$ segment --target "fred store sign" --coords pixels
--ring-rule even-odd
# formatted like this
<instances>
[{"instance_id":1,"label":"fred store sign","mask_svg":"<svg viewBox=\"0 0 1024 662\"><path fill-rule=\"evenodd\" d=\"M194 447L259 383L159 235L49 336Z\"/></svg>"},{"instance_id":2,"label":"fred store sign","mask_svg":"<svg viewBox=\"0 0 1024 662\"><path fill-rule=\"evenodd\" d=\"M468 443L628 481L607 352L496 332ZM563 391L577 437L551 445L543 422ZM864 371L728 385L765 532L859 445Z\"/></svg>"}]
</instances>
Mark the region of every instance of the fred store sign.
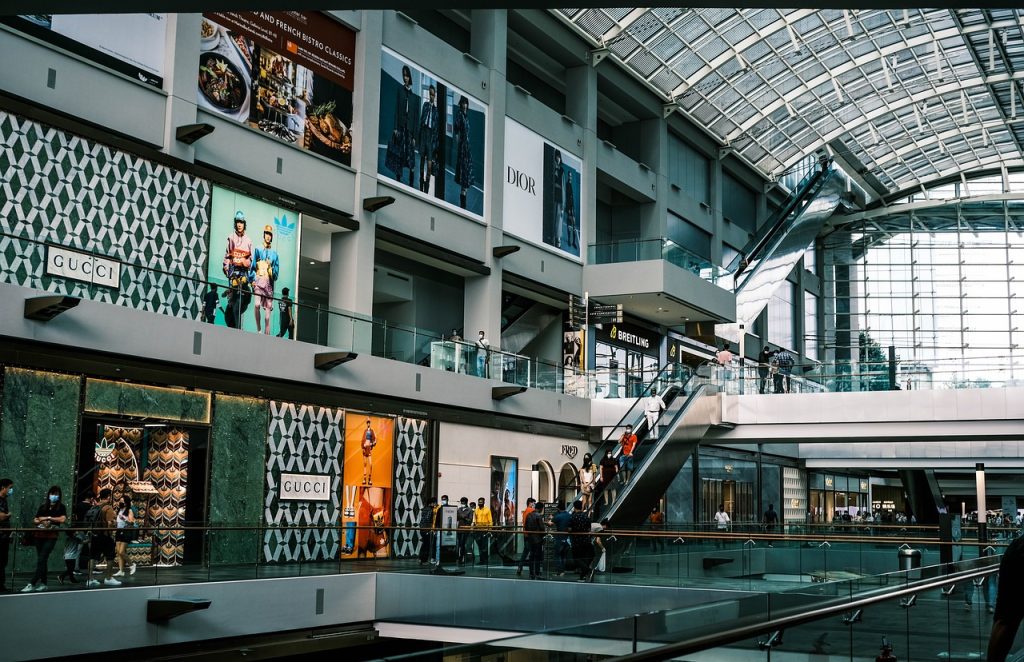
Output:
<instances>
[{"instance_id":1,"label":"fred store sign","mask_svg":"<svg viewBox=\"0 0 1024 662\"><path fill-rule=\"evenodd\" d=\"M327 475L315 475L281 474L279 500L316 501L326 501L330 499L330 483L331 477Z\"/></svg>"},{"instance_id":2,"label":"fred store sign","mask_svg":"<svg viewBox=\"0 0 1024 662\"><path fill-rule=\"evenodd\" d=\"M46 248L46 275L62 277L111 288L119 289L120 283L120 262L86 253L48 244Z\"/></svg>"}]
</instances>

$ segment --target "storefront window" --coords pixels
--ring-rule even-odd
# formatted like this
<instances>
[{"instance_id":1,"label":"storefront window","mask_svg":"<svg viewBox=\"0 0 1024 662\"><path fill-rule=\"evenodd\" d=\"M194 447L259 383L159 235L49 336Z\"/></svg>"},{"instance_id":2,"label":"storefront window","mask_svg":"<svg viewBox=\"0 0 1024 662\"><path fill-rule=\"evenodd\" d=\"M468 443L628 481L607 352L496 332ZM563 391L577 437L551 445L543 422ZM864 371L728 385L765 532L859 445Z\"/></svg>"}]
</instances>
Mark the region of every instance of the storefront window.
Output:
<instances>
[{"instance_id":1,"label":"storefront window","mask_svg":"<svg viewBox=\"0 0 1024 662\"><path fill-rule=\"evenodd\" d=\"M657 376L660 364L659 359L661 336L645 328L627 324L605 324L600 328L594 327L595 341L595 365L599 397L618 398L639 398L653 379Z\"/></svg>"}]
</instances>

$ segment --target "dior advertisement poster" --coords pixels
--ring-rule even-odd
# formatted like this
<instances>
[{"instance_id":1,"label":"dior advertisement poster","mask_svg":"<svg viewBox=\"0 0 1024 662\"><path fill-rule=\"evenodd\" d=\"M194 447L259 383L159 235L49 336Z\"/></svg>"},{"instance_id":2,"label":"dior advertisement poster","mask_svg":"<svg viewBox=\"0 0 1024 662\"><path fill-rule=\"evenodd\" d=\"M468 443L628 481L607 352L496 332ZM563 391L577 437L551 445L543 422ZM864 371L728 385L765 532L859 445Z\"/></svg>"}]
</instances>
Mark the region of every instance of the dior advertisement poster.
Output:
<instances>
[{"instance_id":1,"label":"dior advertisement poster","mask_svg":"<svg viewBox=\"0 0 1024 662\"><path fill-rule=\"evenodd\" d=\"M386 48L382 51L380 105L378 173L418 194L482 217L483 213L485 131L488 109L479 100Z\"/></svg>"},{"instance_id":2,"label":"dior advertisement poster","mask_svg":"<svg viewBox=\"0 0 1024 662\"><path fill-rule=\"evenodd\" d=\"M517 511L516 502L518 491L518 458L495 456L490 456L491 476L490 507L494 526L514 526L516 522Z\"/></svg>"},{"instance_id":3,"label":"dior advertisement poster","mask_svg":"<svg viewBox=\"0 0 1024 662\"><path fill-rule=\"evenodd\" d=\"M580 225L580 210L582 161L562 148L550 143L514 120L506 118L504 195L503 220L505 231L527 241L554 249L563 254L579 259L581 254Z\"/></svg>"},{"instance_id":4,"label":"dior advertisement poster","mask_svg":"<svg viewBox=\"0 0 1024 662\"><path fill-rule=\"evenodd\" d=\"M210 284L200 303L202 321L269 335L293 337L297 312L293 303L297 290L298 275L299 213L214 185L212 192L209 255L206 278Z\"/></svg>"},{"instance_id":5,"label":"dior advertisement poster","mask_svg":"<svg viewBox=\"0 0 1024 662\"><path fill-rule=\"evenodd\" d=\"M344 498L342 516L343 538L340 552L341 558L386 558L390 552L391 503L393 490L394 418L367 415L346 411L343 475Z\"/></svg>"},{"instance_id":6,"label":"dior advertisement poster","mask_svg":"<svg viewBox=\"0 0 1024 662\"><path fill-rule=\"evenodd\" d=\"M322 14L315 12L225 12L204 14L201 25L198 81L198 103L201 108L267 133L289 143L346 165L351 164L355 32Z\"/></svg>"}]
</instances>

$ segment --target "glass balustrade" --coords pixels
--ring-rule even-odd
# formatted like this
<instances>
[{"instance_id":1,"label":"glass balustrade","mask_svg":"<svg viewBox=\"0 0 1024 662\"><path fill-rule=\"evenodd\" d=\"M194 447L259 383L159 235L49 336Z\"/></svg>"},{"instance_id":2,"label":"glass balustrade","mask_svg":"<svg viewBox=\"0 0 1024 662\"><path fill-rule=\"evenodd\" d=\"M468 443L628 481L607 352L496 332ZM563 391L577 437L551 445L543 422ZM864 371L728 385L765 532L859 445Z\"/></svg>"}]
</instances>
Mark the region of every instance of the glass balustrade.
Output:
<instances>
[{"instance_id":1,"label":"glass balustrade","mask_svg":"<svg viewBox=\"0 0 1024 662\"><path fill-rule=\"evenodd\" d=\"M724 289L732 290L733 284L732 275L729 271L694 253L668 238L636 239L591 244L588 248L588 264L599 264L624 263L652 260L664 260Z\"/></svg>"}]
</instances>

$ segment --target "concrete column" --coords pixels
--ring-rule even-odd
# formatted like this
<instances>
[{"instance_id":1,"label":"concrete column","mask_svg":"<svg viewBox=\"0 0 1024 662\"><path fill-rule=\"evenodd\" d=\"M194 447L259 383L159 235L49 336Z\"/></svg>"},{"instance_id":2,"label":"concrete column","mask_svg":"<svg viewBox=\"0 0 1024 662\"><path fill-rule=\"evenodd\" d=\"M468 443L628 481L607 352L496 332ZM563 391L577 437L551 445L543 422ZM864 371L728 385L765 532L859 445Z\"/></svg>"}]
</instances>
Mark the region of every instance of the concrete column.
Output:
<instances>
[{"instance_id":1,"label":"concrete column","mask_svg":"<svg viewBox=\"0 0 1024 662\"><path fill-rule=\"evenodd\" d=\"M194 147L176 140L175 134L178 126L197 123L196 77L198 72L201 14L167 14L164 89L168 92L164 131L164 151L170 155L190 162L194 161Z\"/></svg>"},{"instance_id":2,"label":"concrete column","mask_svg":"<svg viewBox=\"0 0 1024 662\"><path fill-rule=\"evenodd\" d=\"M478 331L484 331L493 348L499 348L501 335L502 271L500 260L494 259L490 249L501 244L503 237L502 227L504 140L506 105L507 10L472 10L471 53L487 71L482 78L487 81L487 88L482 95L488 102L488 123L486 131L486 162L484 178L487 183L484 194L485 217L488 221L486 264L492 269L489 276L466 277L464 296L464 335L468 341L475 341Z\"/></svg>"},{"instance_id":3,"label":"concrete column","mask_svg":"<svg viewBox=\"0 0 1024 662\"><path fill-rule=\"evenodd\" d=\"M565 85L567 105L566 114L583 128L582 149L583 170L581 174L581 253L582 258L586 263L588 253L586 245L596 243L597 231L596 205L597 175L596 157L598 144L597 133L597 76L595 67L589 64L567 69L565 77Z\"/></svg>"},{"instance_id":4,"label":"concrete column","mask_svg":"<svg viewBox=\"0 0 1024 662\"><path fill-rule=\"evenodd\" d=\"M367 318L373 315L373 299L375 228L373 214L362 210L362 199L377 195L377 139L379 120L379 83L383 26L383 15L379 12L360 12L361 28L357 36L354 87L357 92L353 112L354 139L352 165L358 172L356 179L354 217L360 224L360 230L333 234L331 241L329 305L331 309L345 311ZM328 318L328 338L331 346L369 353L373 326L367 321L356 321L354 317L331 314Z\"/></svg>"},{"instance_id":5,"label":"concrete column","mask_svg":"<svg viewBox=\"0 0 1024 662\"><path fill-rule=\"evenodd\" d=\"M657 173L655 189L649 193L656 199L654 203L643 205L640 209L641 237L647 239L667 237L667 193L669 189L667 174L668 168L668 137L666 121L660 118L641 121L640 131L641 137L640 161L653 169Z\"/></svg>"}]
</instances>

